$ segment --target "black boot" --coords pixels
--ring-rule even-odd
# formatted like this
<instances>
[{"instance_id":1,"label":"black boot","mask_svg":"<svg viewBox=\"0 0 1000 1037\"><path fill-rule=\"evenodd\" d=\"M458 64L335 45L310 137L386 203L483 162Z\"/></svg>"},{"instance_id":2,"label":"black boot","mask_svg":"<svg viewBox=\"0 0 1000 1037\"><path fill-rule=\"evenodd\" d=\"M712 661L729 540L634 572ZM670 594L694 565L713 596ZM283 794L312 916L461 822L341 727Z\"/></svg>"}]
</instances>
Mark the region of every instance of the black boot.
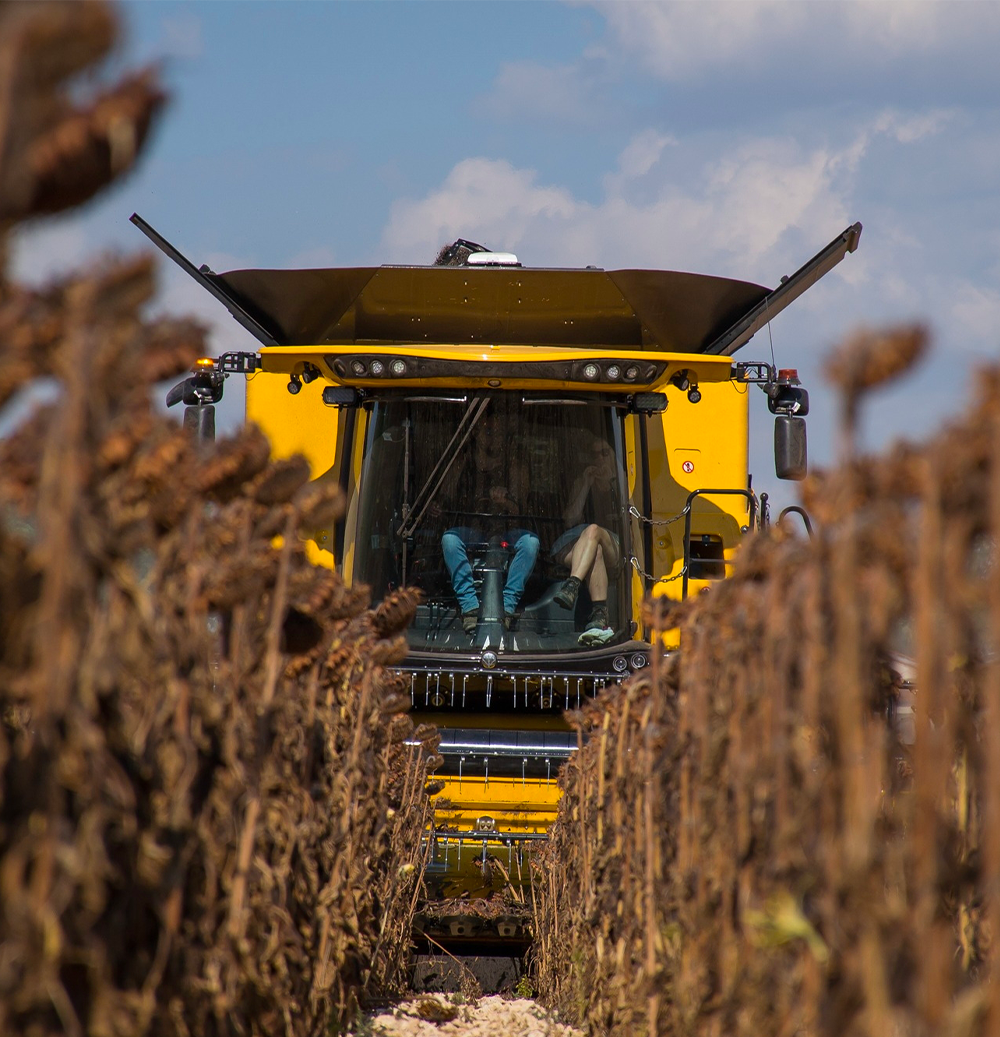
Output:
<instances>
[{"instance_id":1,"label":"black boot","mask_svg":"<svg viewBox=\"0 0 1000 1037\"><path fill-rule=\"evenodd\" d=\"M614 631L611 627L608 610L605 601L594 602L591 613L586 623L584 631L578 639L578 643L584 646L595 646L605 644L614 637Z\"/></svg>"},{"instance_id":2,"label":"black boot","mask_svg":"<svg viewBox=\"0 0 1000 1037\"><path fill-rule=\"evenodd\" d=\"M582 582L578 577L571 576L564 581L562 586L554 596L553 601L562 608L569 610L574 608L576 603L579 592Z\"/></svg>"}]
</instances>

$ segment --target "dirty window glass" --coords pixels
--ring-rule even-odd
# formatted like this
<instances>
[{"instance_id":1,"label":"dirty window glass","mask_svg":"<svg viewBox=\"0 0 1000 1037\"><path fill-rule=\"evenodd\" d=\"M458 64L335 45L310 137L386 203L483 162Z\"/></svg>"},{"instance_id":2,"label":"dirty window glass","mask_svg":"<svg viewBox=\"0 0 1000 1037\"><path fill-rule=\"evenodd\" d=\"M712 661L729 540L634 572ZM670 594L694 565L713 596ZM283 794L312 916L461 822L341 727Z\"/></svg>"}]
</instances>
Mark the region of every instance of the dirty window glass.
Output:
<instances>
[{"instance_id":1,"label":"dirty window glass","mask_svg":"<svg viewBox=\"0 0 1000 1037\"><path fill-rule=\"evenodd\" d=\"M397 586L416 586L424 594L409 636L412 648L469 652L491 646L502 652L543 652L582 649L628 639L627 590L622 468L616 410L597 401L553 401L523 393L476 396L463 398L397 398L373 403L360 492L354 577L370 585L375 602ZM581 551L590 563L574 595L560 594Z\"/></svg>"}]
</instances>

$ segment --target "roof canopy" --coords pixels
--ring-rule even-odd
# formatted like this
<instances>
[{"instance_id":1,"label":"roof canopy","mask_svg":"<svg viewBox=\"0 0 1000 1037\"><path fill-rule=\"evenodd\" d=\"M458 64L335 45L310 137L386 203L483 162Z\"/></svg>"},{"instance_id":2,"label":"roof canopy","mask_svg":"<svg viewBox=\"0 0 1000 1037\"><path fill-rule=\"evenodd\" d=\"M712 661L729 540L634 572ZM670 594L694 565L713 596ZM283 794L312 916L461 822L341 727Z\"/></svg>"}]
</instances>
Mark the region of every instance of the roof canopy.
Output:
<instances>
[{"instance_id":1,"label":"roof canopy","mask_svg":"<svg viewBox=\"0 0 1000 1037\"><path fill-rule=\"evenodd\" d=\"M591 346L700 352L768 294L768 289L749 283L697 274L643 270L571 270L504 267L387 267L302 270L241 270L210 276L282 345L402 342Z\"/></svg>"}]
</instances>

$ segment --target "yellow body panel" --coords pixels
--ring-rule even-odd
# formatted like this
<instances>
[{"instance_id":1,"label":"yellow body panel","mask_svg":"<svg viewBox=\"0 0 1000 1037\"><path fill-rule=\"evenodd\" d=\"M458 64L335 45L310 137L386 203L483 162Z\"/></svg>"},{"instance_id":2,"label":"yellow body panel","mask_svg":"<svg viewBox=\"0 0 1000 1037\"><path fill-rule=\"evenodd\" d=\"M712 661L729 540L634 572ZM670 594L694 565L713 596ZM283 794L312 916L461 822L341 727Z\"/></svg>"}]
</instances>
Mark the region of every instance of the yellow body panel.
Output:
<instances>
[{"instance_id":1,"label":"yellow body panel","mask_svg":"<svg viewBox=\"0 0 1000 1037\"><path fill-rule=\"evenodd\" d=\"M555 820L560 792L555 779L492 777L487 781L481 776L472 778L444 777L444 790L435 798L435 819L428 884L444 897L467 896L473 898L486 897L509 884L524 894L529 881L528 862L537 843L530 840L543 836ZM484 871L481 865L484 857L501 864L501 869L491 868ZM492 823L502 836L483 829ZM434 882L434 871L439 871L442 877Z\"/></svg>"},{"instance_id":2,"label":"yellow body panel","mask_svg":"<svg viewBox=\"0 0 1000 1037\"><path fill-rule=\"evenodd\" d=\"M269 358L267 370L256 372L246 378L246 419L257 424L267 436L271 445L271 456L278 459L301 455L308 461L313 480L334 478L338 432L338 411L327 406L322 399L322 388L329 382L319 379L304 385L296 396L287 392L288 376L294 364L279 364L277 358ZM333 529L316 529L306 543L307 555L312 563L329 568L334 567L333 542Z\"/></svg>"},{"instance_id":3,"label":"yellow body panel","mask_svg":"<svg viewBox=\"0 0 1000 1037\"><path fill-rule=\"evenodd\" d=\"M333 467L336 456L339 411L324 404L321 391L331 381L320 378L303 386L297 395L287 392L288 375L294 367L301 367L299 354L289 356L287 350L279 357L264 349L266 369L247 376L246 384L246 419L259 425L270 441L272 456L284 459L300 453L309 462L313 478L319 478Z\"/></svg>"},{"instance_id":4,"label":"yellow body panel","mask_svg":"<svg viewBox=\"0 0 1000 1037\"><path fill-rule=\"evenodd\" d=\"M690 493L697 489L747 489L748 478L747 386L737 386L727 378L725 382L700 382L702 398L696 406L689 403L681 391L668 387L668 407L662 418L662 440L649 446L648 462L651 470L652 517L665 519L682 513ZM695 499L692 505L691 535L707 533L722 536L727 560L731 558L749 521L747 498L734 494L707 494ZM654 565L657 573L677 577L683 564L684 521L680 519L668 525L659 527L654 535ZM656 592L680 599L680 582L658 584ZM695 581L688 587L691 593L710 581Z\"/></svg>"},{"instance_id":5,"label":"yellow body panel","mask_svg":"<svg viewBox=\"0 0 1000 1037\"><path fill-rule=\"evenodd\" d=\"M445 786L437 798L438 805L435 811L436 825L439 831L446 830L469 832L475 829L479 818L486 816L494 818L505 833L544 833L555 818L559 792L555 781L543 778L493 777L486 779L480 775L473 777L444 776L440 779Z\"/></svg>"}]
</instances>

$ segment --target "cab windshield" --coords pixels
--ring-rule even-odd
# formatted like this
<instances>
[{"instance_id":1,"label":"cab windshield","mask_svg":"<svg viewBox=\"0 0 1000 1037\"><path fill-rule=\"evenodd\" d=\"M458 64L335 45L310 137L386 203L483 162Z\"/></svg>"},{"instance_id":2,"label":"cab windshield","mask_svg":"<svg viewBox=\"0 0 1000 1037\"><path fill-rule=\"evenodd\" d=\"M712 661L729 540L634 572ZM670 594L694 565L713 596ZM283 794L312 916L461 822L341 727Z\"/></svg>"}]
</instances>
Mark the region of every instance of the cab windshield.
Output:
<instances>
[{"instance_id":1,"label":"cab windshield","mask_svg":"<svg viewBox=\"0 0 1000 1037\"><path fill-rule=\"evenodd\" d=\"M375 602L397 587L418 587L424 594L408 636L413 650L471 652L490 647L502 653L541 653L591 649L631 638L631 612L627 608L627 531L620 417L614 407L597 399L557 400L524 394L469 395L401 396L370 403L357 524L354 578L369 585Z\"/></svg>"}]
</instances>

